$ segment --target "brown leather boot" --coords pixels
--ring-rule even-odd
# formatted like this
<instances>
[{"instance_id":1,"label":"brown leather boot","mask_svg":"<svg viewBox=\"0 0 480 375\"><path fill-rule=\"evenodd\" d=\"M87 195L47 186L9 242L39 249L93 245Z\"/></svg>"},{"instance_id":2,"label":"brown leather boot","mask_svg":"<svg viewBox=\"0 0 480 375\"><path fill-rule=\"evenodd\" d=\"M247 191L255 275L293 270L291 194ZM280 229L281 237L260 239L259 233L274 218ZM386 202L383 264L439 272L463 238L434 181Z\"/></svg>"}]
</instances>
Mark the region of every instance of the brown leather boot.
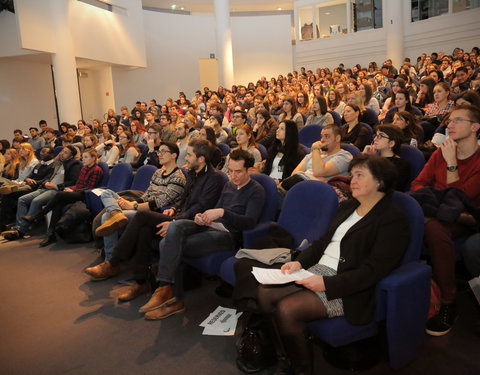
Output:
<instances>
[{"instance_id":1,"label":"brown leather boot","mask_svg":"<svg viewBox=\"0 0 480 375\"><path fill-rule=\"evenodd\" d=\"M154 310L159 308L167 304L174 303L176 299L173 293L173 289L171 285L162 286L157 288L152 296L148 302L139 309L139 312L142 313Z\"/></svg>"},{"instance_id":2,"label":"brown leather boot","mask_svg":"<svg viewBox=\"0 0 480 375\"><path fill-rule=\"evenodd\" d=\"M109 261L105 261L96 266L86 268L84 272L90 276L92 281L99 281L107 279L111 277L115 276L120 273L120 267L116 266L116 267L112 266Z\"/></svg>"},{"instance_id":3,"label":"brown leather boot","mask_svg":"<svg viewBox=\"0 0 480 375\"><path fill-rule=\"evenodd\" d=\"M115 210L107 214L107 218L105 222L100 226L96 229L95 234L96 236L101 237L109 235L114 233L128 224L128 219L126 215L125 216L121 210Z\"/></svg>"},{"instance_id":4,"label":"brown leather boot","mask_svg":"<svg viewBox=\"0 0 480 375\"><path fill-rule=\"evenodd\" d=\"M138 284L136 281L135 283L127 288L123 293L118 296L118 300L121 302L124 302L132 300L139 296L144 294L148 292L149 291L149 287L148 283Z\"/></svg>"},{"instance_id":5,"label":"brown leather boot","mask_svg":"<svg viewBox=\"0 0 480 375\"><path fill-rule=\"evenodd\" d=\"M156 309L145 313L145 320L158 320L163 319L175 314L183 312L185 310L183 301L175 301L175 302L164 305Z\"/></svg>"}]
</instances>

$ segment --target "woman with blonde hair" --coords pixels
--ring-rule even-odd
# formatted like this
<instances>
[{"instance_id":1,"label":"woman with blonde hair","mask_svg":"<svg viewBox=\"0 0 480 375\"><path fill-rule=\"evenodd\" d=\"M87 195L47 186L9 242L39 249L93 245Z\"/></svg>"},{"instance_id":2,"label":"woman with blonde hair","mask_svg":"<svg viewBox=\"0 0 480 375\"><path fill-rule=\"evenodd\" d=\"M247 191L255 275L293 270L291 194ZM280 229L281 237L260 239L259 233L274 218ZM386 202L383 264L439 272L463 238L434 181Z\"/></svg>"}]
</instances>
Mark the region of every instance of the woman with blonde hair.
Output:
<instances>
[{"instance_id":1,"label":"woman with blonde hair","mask_svg":"<svg viewBox=\"0 0 480 375\"><path fill-rule=\"evenodd\" d=\"M7 148L4 155L5 161L4 168L1 174L0 181L9 180L7 181L18 179L19 167L20 168L18 151L13 148Z\"/></svg>"},{"instance_id":2,"label":"woman with blonde hair","mask_svg":"<svg viewBox=\"0 0 480 375\"><path fill-rule=\"evenodd\" d=\"M95 148L98 144L98 139L96 135L92 134L88 134L83 137L82 143L84 147L84 149L91 148Z\"/></svg>"},{"instance_id":3,"label":"woman with blonde hair","mask_svg":"<svg viewBox=\"0 0 480 375\"><path fill-rule=\"evenodd\" d=\"M29 143L23 142L25 143L21 143L18 152L19 158L19 162L18 177L12 180L6 179L1 179L0 181L4 183L0 188L0 194L9 194L17 190L21 187L26 185L24 181L30 175L34 168L39 162L35 155L33 147Z\"/></svg>"}]
</instances>

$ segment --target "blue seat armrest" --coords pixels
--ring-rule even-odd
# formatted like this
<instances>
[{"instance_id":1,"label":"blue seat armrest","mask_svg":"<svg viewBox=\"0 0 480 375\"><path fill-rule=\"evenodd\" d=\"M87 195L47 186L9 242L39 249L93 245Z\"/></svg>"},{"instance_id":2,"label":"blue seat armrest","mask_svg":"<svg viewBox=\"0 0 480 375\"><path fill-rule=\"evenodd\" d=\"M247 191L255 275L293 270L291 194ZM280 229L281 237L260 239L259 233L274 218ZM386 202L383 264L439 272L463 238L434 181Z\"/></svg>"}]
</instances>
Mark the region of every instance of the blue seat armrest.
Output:
<instances>
[{"instance_id":1,"label":"blue seat armrest","mask_svg":"<svg viewBox=\"0 0 480 375\"><path fill-rule=\"evenodd\" d=\"M430 300L431 266L418 262L411 262L401 266L381 281L377 287L377 306L376 319L381 320L386 319L386 332L389 345L388 346L391 367L397 369L405 365L414 358L424 337L424 332Z\"/></svg>"},{"instance_id":2,"label":"blue seat armrest","mask_svg":"<svg viewBox=\"0 0 480 375\"><path fill-rule=\"evenodd\" d=\"M92 192L92 189L88 189L90 190L85 190L85 202L87 207L94 216L96 216L104 207L100 197ZM107 188L105 187L100 187L103 188Z\"/></svg>"},{"instance_id":3,"label":"blue seat armrest","mask_svg":"<svg viewBox=\"0 0 480 375\"><path fill-rule=\"evenodd\" d=\"M253 248L253 247L257 240L267 235L270 225L274 224L276 223L272 221L270 222L264 222L258 225L253 229L244 231L243 234L243 247L246 248Z\"/></svg>"}]
</instances>

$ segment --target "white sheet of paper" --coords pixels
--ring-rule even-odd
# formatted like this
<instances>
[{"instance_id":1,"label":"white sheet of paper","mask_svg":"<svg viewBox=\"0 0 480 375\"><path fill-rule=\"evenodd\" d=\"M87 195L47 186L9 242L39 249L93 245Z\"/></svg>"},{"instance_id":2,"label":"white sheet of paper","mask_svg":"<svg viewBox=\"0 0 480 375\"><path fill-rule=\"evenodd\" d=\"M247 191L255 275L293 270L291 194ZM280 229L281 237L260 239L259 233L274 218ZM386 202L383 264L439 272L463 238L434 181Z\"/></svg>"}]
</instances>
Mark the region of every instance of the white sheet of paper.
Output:
<instances>
[{"instance_id":1,"label":"white sheet of paper","mask_svg":"<svg viewBox=\"0 0 480 375\"><path fill-rule=\"evenodd\" d=\"M91 192L98 196L99 196L107 190L108 189L98 188L94 188L96 189L92 189Z\"/></svg>"},{"instance_id":2,"label":"white sheet of paper","mask_svg":"<svg viewBox=\"0 0 480 375\"><path fill-rule=\"evenodd\" d=\"M212 228L220 231L229 232L222 223L218 222L213 222L208 226L212 227Z\"/></svg>"},{"instance_id":3,"label":"white sheet of paper","mask_svg":"<svg viewBox=\"0 0 480 375\"><path fill-rule=\"evenodd\" d=\"M313 276L314 274L306 270L302 269L290 274L284 274L281 270L277 269L262 268L256 267L252 267L252 273L258 281L262 284L272 285L277 284L283 284L304 279Z\"/></svg>"}]
</instances>

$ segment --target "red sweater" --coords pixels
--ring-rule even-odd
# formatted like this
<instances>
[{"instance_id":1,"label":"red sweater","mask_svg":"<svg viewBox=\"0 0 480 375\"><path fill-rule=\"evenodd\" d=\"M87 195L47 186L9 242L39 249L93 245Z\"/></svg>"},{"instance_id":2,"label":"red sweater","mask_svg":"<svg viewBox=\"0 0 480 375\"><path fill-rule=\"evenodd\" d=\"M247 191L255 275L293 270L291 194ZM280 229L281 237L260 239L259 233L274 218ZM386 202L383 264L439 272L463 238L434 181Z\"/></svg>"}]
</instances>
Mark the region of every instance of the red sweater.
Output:
<instances>
[{"instance_id":1,"label":"red sweater","mask_svg":"<svg viewBox=\"0 0 480 375\"><path fill-rule=\"evenodd\" d=\"M480 147L474 154L468 158L463 160L457 160L458 166L459 180L453 183L447 185L446 180L447 176L446 163L440 149L435 151L421 172L411 184L411 190L415 190L429 186L438 189L443 189L449 187L455 187L465 192L475 206L480 207Z\"/></svg>"}]
</instances>

